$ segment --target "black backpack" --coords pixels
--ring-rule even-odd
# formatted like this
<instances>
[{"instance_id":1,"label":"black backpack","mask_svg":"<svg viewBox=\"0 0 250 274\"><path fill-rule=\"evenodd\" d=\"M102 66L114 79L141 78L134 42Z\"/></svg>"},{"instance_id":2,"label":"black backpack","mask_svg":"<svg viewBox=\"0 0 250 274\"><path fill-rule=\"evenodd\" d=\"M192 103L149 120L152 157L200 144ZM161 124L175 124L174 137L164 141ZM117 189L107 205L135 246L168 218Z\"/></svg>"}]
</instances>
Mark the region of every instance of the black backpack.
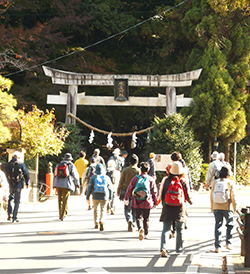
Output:
<instances>
[{"instance_id":1,"label":"black backpack","mask_svg":"<svg viewBox=\"0 0 250 274\"><path fill-rule=\"evenodd\" d=\"M19 181L23 179L23 171L21 166L19 162L15 161L14 162L10 162L9 166L8 167L8 172L7 177L10 182L17 184L19 183Z\"/></svg>"}]
</instances>

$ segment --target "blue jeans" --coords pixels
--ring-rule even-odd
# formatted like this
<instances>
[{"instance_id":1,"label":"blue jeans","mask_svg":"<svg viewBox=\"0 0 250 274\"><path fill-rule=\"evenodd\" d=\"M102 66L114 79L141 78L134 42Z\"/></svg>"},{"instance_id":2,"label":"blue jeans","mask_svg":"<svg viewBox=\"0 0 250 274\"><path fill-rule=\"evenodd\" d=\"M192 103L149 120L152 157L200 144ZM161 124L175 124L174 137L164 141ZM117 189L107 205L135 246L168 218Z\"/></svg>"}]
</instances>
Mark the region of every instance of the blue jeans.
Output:
<instances>
[{"instance_id":1,"label":"blue jeans","mask_svg":"<svg viewBox=\"0 0 250 274\"><path fill-rule=\"evenodd\" d=\"M226 245L231 244L232 234L232 230L234 225L233 218L233 212L230 210L213 210L213 211L215 218L215 248L220 248L221 246L221 238L222 230L223 218L225 218L226 222L226 228L227 226L226 233Z\"/></svg>"},{"instance_id":2,"label":"blue jeans","mask_svg":"<svg viewBox=\"0 0 250 274\"><path fill-rule=\"evenodd\" d=\"M127 222L131 221L133 224L134 227L135 225L135 223L136 219L135 214L133 209L131 209L131 200L130 200L128 205L126 205L128 206L124 205L124 214Z\"/></svg>"},{"instance_id":3,"label":"blue jeans","mask_svg":"<svg viewBox=\"0 0 250 274\"><path fill-rule=\"evenodd\" d=\"M8 207L7 212L8 210L8 215L12 215L12 219L13 221L17 219L17 215L19 207L21 195L21 188L10 188L9 192ZM13 207L13 201L14 203L14 210Z\"/></svg>"},{"instance_id":4,"label":"blue jeans","mask_svg":"<svg viewBox=\"0 0 250 274\"><path fill-rule=\"evenodd\" d=\"M182 252L183 248L183 234L184 222L177 221L175 222L176 232L176 251L177 253ZM172 221L165 221L167 222L163 222L163 228L161 236L161 243L160 250L165 249L167 252L167 244L169 240L170 230L171 232Z\"/></svg>"}]
</instances>

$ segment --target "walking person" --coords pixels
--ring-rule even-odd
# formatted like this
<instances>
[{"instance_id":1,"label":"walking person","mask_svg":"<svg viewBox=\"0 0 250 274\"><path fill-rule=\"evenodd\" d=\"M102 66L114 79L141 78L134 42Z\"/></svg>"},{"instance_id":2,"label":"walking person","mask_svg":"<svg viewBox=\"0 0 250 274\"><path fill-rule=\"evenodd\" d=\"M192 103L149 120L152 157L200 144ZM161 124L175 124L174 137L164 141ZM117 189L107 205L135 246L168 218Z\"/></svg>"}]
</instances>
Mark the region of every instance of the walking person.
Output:
<instances>
[{"instance_id":1,"label":"walking person","mask_svg":"<svg viewBox=\"0 0 250 274\"><path fill-rule=\"evenodd\" d=\"M152 177L155 181L156 180L156 176L155 165L155 160L156 154L152 152L149 155L149 159L146 161L148 162L150 167L149 170L148 175Z\"/></svg>"},{"instance_id":2,"label":"walking person","mask_svg":"<svg viewBox=\"0 0 250 274\"><path fill-rule=\"evenodd\" d=\"M111 215L114 215L115 210L117 201L117 195L116 197L117 189L119 183L121 172L123 165L123 159L120 155L120 150L121 149L117 148L113 151L113 154L109 159L107 163L107 169L109 174L111 174L110 177L112 177L112 185L113 191L110 204L109 202L107 210L111 212Z\"/></svg>"},{"instance_id":3,"label":"walking person","mask_svg":"<svg viewBox=\"0 0 250 274\"><path fill-rule=\"evenodd\" d=\"M106 170L106 165L104 160L102 156L100 156L100 149L96 148L94 151L92 156L90 157L89 162L91 163L95 162L96 164L101 163Z\"/></svg>"},{"instance_id":4,"label":"walking person","mask_svg":"<svg viewBox=\"0 0 250 274\"><path fill-rule=\"evenodd\" d=\"M84 173L89 163L87 159L85 159L86 155L87 154L83 151L82 150L79 154L79 158L74 162L74 166L75 165L79 175L80 191L80 196L83 192L85 179L84 177Z\"/></svg>"},{"instance_id":5,"label":"walking person","mask_svg":"<svg viewBox=\"0 0 250 274\"><path fill-rule=\"evenodd\" d=\"M171 165L169 177L166 178L162 191L161 195L162 199L162 210L160 218L160 222L163 222L163 229L161 235L161 240L160 249L162 257L166 257L168 250L168 243L170 236L172 226L174 221L174 226L176 230L176 253L182 253L183 249L183 231L185 224L187 220L187 208L186 201L192 204L189 194L189 188L186 183L184 177L185 170L180 161L176 161ZM171 193L176 193L174 195Z\"/></svg>"},{"instance_id":6,"label":"walking person","mask_svg":"<svg viewBox=\"0 0 250 274\"><path fill-rule=\"evenodd\" d=\"M95 173L90 179L88 186L87 194L86 198L88 202L91 193L93 195L94 215L94 221L95 227L97 230L99 227L101 232L102 230L103 232L106 219L106 210L107 201L111 199L112 188L112 184L110 178L105 174L106 172L102 164L98 163L96 166ZM100 205L100 209L99 211L99 207Z\"/></svg>"},{"instance_id":7,"label":"walking person","mask_svg":"<svg viewBox=\"0 0 250 274\"><path fill-rule=\"evenodd\" d=\"M224 217L226 221L226 249L232 250L232 241L231 243L232 235L232 231L234 224L233 219L233 215L237 210L237 205L235 195L234 182L230 178L230 171L228 167L222 167L220 171L219 177L220 178L212 182L212 186L210 194L211 209L214 214L215 220L215 253L219 253L221 248L222 228L223 221ZM233 212L231 209L231 204L233 208Z\"/></svg>"},{"instance_id":8,"label":"walking person","mask_svg":"<svg viewBox=\"0 0 250 274\"><path fill-rule=\"evenodd\" d=\"M137 155L136 154L132 154L129 159L129 166L124 168L122 171L119 183L117 190L117 196L118 194L120 200L123 201L124 199L127 188L131 181L133 177L140 174L141 172L139 168L138 167L139 159ZM132 233L135 226L135 221L136 220L134 211L131 207L131 204L132 196L130 196L128 205L124 205L124 213L128 226L128 231Z\"/></svg>"},{"instance_id":9,"label":"walking person","mask_svg":"<svg viewBox=\"0 0 250 274\"><path fill-rule=\"evenodd\" d=\"M185 169L186 170L185 174L186 180L187 185L189 186L191 192L193 189L193 187L190 173L189 169L186 164L180 152L175 152L177 151L173 152L171 156L171 160L174 162L175 161L180 161Z\"/></svg>"},{"instance_id":10,"label":"walking person","mask_svg":"<svg viewBox=\"0 0 250 274\"><path fill-rule=\"evenodd\" d=\"M216 179L220 178L219 177L219 174L221 169L224 165L220 160L220 154L216 151L214 151L211 156L212 161L209 165L206 176L206 187L211 188L212 183L214 183Z\"/></svg>"},{"instance_id":11,"label":"walking person","mask_svg":"<svg viewBox=\"0 0 250 274\"><path fill-rule=\"evenodd\" d=\"M9 193L9 186L5 173L1 170L2 163L0 163L0 216L2 212L2 210L5 210L5 212L7 208L6 204L7 205Z\"/></svg>"},{"instance_id":12,"label":"walking person","mask_svg":"<svg viewBox=\"0 0 250 274\"><path fill-rule=\"evenodd\" d=\"M58 195L59 220L63 221L66 217L68 213L68 201L70 194L71 191L74 192L75 188L79 188L79 175L75 166L72 162L73 159L71 153L66 153L63 159L60 163L56 165L54 177L53 187L56 188Z\"/></svg>"},{"instance_id":13,"label":"walking person","mask_svg":"<svg viewBox=\"0 0 250 274\"><path fill-rule=\"evenodd\" d=\"M91 158L89 162L89 166L87 167L85 179L85 195L87 195L88 186L90 179L94 174L95 176L95 171L96 167L95 158ZM88 210L91 210L93 208L93 204L92 193L91 195L91 199L89 196L88 203Z\"/></svg>"},{"instance_id":14,"label":"walking person","mask_svg":"<svg viewBox=\"0 0 250 274\"><path fill-rule=\"evenodd\" d=\"M149 221L150 211L152 208L156 208L157 204L157 187L155 181L152 177L147 174L150 168L150 167L148 162L143 162L140 164L141 174L134 177L131 181L126 191L124 201L124 205L129 205L129 199L132 195L131 208L135 211L136 221L137 227L139 231L139 240L143 240L144 238L148 238L149 226Z\"/></svg>"},{"instance_id":15,"label":"walking person","mask_svg":"<svg viewBox=\"0 0 250 274\"><path fill-rule=\"evenodd\" d=\"M8 207L7 211L8 215L7 220L11 222L11 217L13 223L20 222L17 218L18 211L21 197L21 191L23 188L25 183L27 189L29 186L29 182L30 180L29 173L25 164L21 162L21 153L17 151L15 151L11 160L5 167L5 172L9 185L9 190ZM13 201L14 203L14 209L13 206Z\"/></svg>"}]
</instances>

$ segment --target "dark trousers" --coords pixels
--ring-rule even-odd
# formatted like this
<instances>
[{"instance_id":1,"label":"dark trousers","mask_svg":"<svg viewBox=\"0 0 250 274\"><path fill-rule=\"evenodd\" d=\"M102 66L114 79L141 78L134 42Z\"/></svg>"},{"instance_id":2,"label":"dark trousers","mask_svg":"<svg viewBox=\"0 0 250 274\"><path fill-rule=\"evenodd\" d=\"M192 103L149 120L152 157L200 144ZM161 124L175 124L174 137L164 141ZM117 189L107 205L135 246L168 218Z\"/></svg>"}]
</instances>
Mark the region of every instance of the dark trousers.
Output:
<instances>
[{"instance_id":1,"label":"dark trousers","mask_svg":"<svg viewBox=\"0 0 250 274\"><path fill-rule=\"evenodd\" d=\"M56 188L58 195L58 200L59 214L59 218L66 217L68 212L68 199L70 195L70 189L62 188L58 187Z\"/></svg>"},{"instance_id":2,"label":"dark trousers","mask_svg":"<svg viewBox=\"0 0 250 274\"><path fill-rule=\"evenodd\" d=\"M147 235L148 235L149 221L150 209L145 209L138 208L134 209L134 210L136 218L136 223L139 231L142 227L144 230L144 234Z\"/></svg>"},{"instance_id":3,"label":"dark trousers","mask_svg":"<svg viewBox=\"0 0 250 274\"><path fill-rule=\"evenodd\" d=\"M15 220L17 219L17 215L19 207L21 195L21 188L10 188L9 192L8 207L8 215L12 215L12 219ZM14 203L14 209L13 206L13 201Z\"/></svg>"}]
</instances>

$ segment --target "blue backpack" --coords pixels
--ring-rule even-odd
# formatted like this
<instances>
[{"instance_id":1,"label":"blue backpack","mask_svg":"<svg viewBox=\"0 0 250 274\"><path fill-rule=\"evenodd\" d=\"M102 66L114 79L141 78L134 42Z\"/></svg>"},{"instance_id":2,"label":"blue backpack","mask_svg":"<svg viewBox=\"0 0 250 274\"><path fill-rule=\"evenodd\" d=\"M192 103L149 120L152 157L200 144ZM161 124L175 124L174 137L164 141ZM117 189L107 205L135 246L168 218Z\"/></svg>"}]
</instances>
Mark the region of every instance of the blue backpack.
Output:
<instances>
[{"instance_id":1,"label":"blue backpack","mask_svg":"<svg viewBox=\"0 0 250 274\"><path fill-rule=\"evenodd\" d=\"M137 199L135 200L139 200L143 201L147 199L150 195L150 183L147 176L146 177L142 177L138 175L136 177L138 178L137 182L133 191L133 196Z\"/></svg>"},{"instance_id":2,"label":"blue backpack","mask_svg":"<svg viewBox=\"0 0 250 274\"><path fill-rule=\"evenodd\" d=\"M94 189L94 193L106 193L107 189L107 184L105 180L104 175L97 175L95 179Z\"/></svg>"}]
</instances>

